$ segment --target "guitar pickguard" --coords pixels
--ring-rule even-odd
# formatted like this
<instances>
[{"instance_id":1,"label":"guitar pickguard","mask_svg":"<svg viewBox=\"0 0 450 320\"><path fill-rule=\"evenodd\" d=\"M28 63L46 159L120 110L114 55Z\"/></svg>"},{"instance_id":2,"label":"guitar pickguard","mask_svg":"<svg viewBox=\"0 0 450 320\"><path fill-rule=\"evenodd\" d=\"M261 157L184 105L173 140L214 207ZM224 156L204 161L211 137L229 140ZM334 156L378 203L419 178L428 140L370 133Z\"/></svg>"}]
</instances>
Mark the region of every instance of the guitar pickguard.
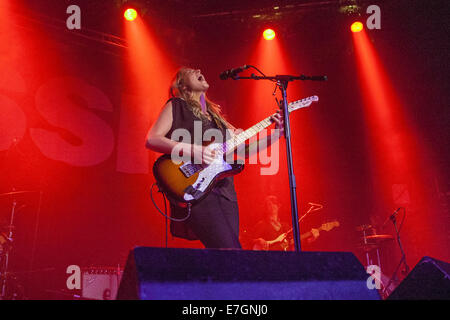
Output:
<instances>
[{"instance_id":1,"label":"guitar pickguard","mask_svg":"<svg viewBox=\"0 0 450 320\"><path fill-rule=\"evenodd\" d=\"M184 199L186 201L196 200L196 199L200 198L213 181L215 177L224 172L231 170L232 166L220 158L214 160L211 164L200 171L197 180L190 186L185 190Z\"/></svg>"}]
</instances>

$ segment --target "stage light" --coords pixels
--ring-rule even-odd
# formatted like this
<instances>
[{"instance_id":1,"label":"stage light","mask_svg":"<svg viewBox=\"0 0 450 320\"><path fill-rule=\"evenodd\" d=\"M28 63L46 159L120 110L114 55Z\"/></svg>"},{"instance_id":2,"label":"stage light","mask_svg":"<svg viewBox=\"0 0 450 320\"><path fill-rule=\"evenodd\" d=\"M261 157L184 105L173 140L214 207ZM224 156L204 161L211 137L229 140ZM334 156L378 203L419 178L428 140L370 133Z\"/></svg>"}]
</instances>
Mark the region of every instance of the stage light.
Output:
<instances>
[{"instance_id":1,"label":"stage light","mask_svg":"<svg viewBox=\"0 0 450 320\"><path fill-rule=\"evenodd\" d=\"M357 14L360 14L362 10L362 8L359 4L357 0L340 0L340 5L339 10L340 12L349 16Z\"/></svg>"},{"instance_id":2,"label":"stage light","mask_svg":"<svg viewBox=\"0 0 450 320\"><path fill-rule=\"evenodd\" d=\"M125 10L124 15L125 19L129 21L133 21L137 18L137 14L138 15L136 10L132 8L127 8L129 9Z\"/></svg>"},{"instance_id":3,"label":"stage light","mask_svg":"<svg viewBox=\"0 0 450 320\"><path fill-rule=\"evenodd\" d=\"M359 32L363 30L363 23L359 22L361 21L357 21L353 23L352 23L351 27L351 31L355 33Z\"/></svg>"},{"instance_id":4,"label":"stage light","mask_svg":"<svg viewBox=\"0 0 450 320\"><path fill-rule=\"evenodd\" d=\"M274 39L276 34L275 34L274 30L270 29L266 29L263 33L263 36L265 40L272 40Z\"/></svg>"}]
</instances>

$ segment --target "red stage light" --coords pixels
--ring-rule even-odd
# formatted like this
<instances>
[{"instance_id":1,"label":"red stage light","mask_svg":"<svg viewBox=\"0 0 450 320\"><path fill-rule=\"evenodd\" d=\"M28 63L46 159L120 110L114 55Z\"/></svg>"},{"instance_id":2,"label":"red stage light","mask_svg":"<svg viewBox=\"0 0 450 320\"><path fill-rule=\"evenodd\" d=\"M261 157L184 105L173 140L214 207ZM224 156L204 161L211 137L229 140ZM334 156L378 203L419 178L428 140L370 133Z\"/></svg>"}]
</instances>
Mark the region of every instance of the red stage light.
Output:
<instances>
[{"instance_id":1,"label":"red stage light","mask_svg":"<svg viewBox=\"0 0 450 320\"><path fill-rule=\"evenodd\" d=\"M368 150L371 154L370 160L373 174L374 190L374 200L378 203L377 205L387 211L398 204L405 206L407 211L416 210L414 215L408 222L408 230L404 231L402 238L410 243L415 243L414 248L416 256L423 256L419 252L428 250L434 243L437 236L433 233L429 217L432 213L427 204L433 202L431 194L427 192L427 170L434 167L433 163L424 161L423 155L428 153L426 145L421 140L420 131L415 127L408 113L409 110L399 98L392 83L391 78L378 53L376 48L364 30L362 32L352 33L356 61L358 68L360 86L364 105L367 133L369 139ZM419 232L421 239L420 243L416 244L416 239Z\"/></svg>"},{"instance_id":2,"label":"red stage light","mask_svg":"<svg viewBox=\"0 0 450 320\"><path fill-rule=\"evenodd\" d=\"M363 23L362 23L358 21L357 21L353 23L352 23L351 27L351 31L355 33L358 32L362 31L363 29Z\"/></svg>"},{"instance_id":3,"label":"red stage light","mask_svg":"<svg viewBox=\"0 0 450 320\"><path fill-rule=\"evenodd\" d=\"M268 40L272 40L274 39L276 34L275 34L274 30L270 29L266 29L263 33L263 35L264 39Z\"/></svg>"},{"instance_id":4,"label":"red stage light","mask_svg":"<svg viewBox=\"0 0 450 320\"><path fill-rule=\"evenodd\" d=\"M136 10L132 8L128 8L130 9L125 10L124 15L125 19L129 21L133 21L137 18L137 14L138 15Z\"/></svg>"}]
</instances>

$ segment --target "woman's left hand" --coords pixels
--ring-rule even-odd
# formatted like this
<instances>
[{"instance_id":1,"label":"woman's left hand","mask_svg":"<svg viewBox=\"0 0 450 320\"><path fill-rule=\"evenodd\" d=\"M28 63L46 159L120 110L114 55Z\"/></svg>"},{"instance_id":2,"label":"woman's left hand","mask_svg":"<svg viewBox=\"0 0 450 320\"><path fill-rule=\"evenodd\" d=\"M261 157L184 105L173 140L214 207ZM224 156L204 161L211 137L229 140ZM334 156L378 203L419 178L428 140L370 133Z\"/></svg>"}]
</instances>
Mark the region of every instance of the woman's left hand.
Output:
<instances>
[{"instance_id":1,"label":"woman's left hand","mask_svg":"<svg viewBox=\"0 0 450 320\"><path fill-rule=\"evenodd\" d=\"M276 114L272 116L271 115L271 119L274 123L275 121L275 129L279 129L280 131L280 136L282 136L284 132L284 121L283 117L281 113L281 110L278 110Z\"/></svg>"}]
</instances>

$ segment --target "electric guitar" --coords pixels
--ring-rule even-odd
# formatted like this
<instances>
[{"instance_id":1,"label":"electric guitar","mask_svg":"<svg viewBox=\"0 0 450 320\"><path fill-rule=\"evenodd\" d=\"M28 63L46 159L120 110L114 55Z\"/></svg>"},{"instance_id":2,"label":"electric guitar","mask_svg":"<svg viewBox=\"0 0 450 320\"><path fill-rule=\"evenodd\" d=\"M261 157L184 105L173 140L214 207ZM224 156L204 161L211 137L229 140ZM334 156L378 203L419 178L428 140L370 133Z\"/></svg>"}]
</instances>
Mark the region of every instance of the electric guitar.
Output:
<instances>
[{"instance_id":1,"label":"electric guitar","mask_svg":"<svg viewBox=\"0 0 450 320\"><path fill-rule=\"evenodd\" d=\"M292 228L290 230L280 235L276 238L272 240L266 242L264 247L257 243L253 246L253 250L267 250L273 245L277 243L281 243L281 245L285 251L286 251L289 246L289 244L287 240L286 241L286 236L292 232ZM336 227L340 225L338 221L331 221L333 222L328 222L323 224L316 230L320 231L329 231ZM300 235L300 240L303 240L309 238L313 235L312 230L310 231Z\"/></svg>"},{"instance_id":2,"label":"electric guitar","mask_svg":"<svg viewBox=\"0 0 450 320\"><path fill-rule=\"evenodd\" d=\"M185 162L177 163L173 162L170 155L163 155L156 160L153 167L153 171L158 187L168 198L171 202L183 207L189 203L192 204L201 200L210 192L218 181L228 176L235 175L243 170L244 165L239 163L229 163L226 161L233 152L247 140L254 136L272 124L271 115L248 129L232 137L223 143L212 143L207 146L214 151L215 156L213 161L209 164L197 164L190 162ZM306 107L319 100L318 96L311 96L288 104L288 108L289 112Z\"/></svg>"}]
</instances>

